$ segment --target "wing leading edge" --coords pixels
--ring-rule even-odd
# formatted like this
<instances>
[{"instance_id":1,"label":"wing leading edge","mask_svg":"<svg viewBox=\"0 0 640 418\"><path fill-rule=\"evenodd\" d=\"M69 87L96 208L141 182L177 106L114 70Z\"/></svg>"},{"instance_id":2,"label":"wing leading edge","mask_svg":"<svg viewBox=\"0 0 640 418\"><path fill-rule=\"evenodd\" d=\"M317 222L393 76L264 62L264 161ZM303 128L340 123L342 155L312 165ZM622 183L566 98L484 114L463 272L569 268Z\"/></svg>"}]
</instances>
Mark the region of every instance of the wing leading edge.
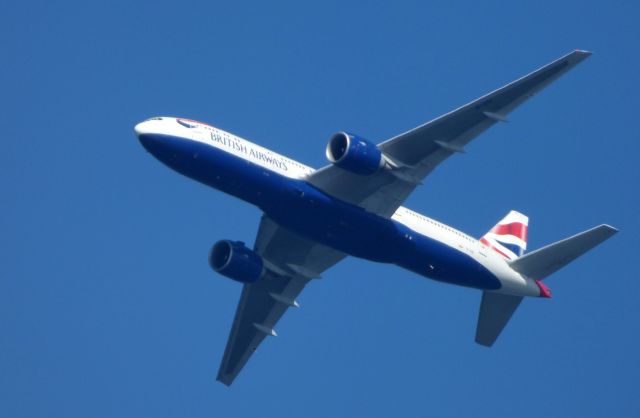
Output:
<instances>
[{"instance_id":1,"label":"wing leading edge","mask_svg":"<svg viewBox=\"0 0 640 418\"><path fill-rule=\"evenodd\" d=\"M232 384L238 374L265 337L276 336L275 326L287 309L298 306L296 299L307 284L321 273L343 259L347 255L308 240L291 231L279 226L268 217L263 216L256 239L255 250L264 260L270 272L268 277L255 283L244 285L218 375L216 379L228 386Z\"/></svg>"},{"instance_id":2,"label":"wing leading edge","mask_svg":"<svg viewBox=\"0 0 640 418\"><path fill-rule=\"evenodd\" d=\"M518 106L553 82L592 54L586 51L576 50L525 76L442 116L379 144L378 147L396 168L392 170L382 170L370 176L362 176L350 173L334 165L327 166L315 172L309 177L309 181L317 187L342 200L362 207L369 211L388 217L392 215L421 181L444 160L455 153L464 152L464 147L477 136L498 122L506 121L506 116Z\"/></svg>"}]
</instances>

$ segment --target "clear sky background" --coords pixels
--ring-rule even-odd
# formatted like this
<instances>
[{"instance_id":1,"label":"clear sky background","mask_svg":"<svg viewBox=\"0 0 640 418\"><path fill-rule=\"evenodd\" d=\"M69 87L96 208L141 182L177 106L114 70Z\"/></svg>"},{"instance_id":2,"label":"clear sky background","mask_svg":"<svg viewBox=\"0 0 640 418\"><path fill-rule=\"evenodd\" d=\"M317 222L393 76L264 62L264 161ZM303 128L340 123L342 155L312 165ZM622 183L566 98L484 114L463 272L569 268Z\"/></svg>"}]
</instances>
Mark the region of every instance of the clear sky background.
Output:
<instances>
[{"instance_id":1,"label":"clear sky background","mask_svg":"<svg viewBox=\"0 0 640 418\"><path fill-rule=\"evenodd\" d=\"M518 2L333 2L315 2L85 2L4 2L0 20L0 417L262 417L389 416L590 417L640 415L637 383L640 378L640 278L637 271L640 199L638 194L640 34L638 2L535 1L523 6ZM254 241L260 213L257 209L171 172L140 147L132 128L137 122L155 115L175 115L205 121L317 168L325 165L324 146L333 132L348 129L377 143L448 111L529 72L578 47L594 51L593 56L511 115L511 123L497 125L468 146L468 153L448 159L409 199L406 206L479 237L512 208L529 215L531 249L605 222L622 230L611 240L547 280L555 296L550 300L526 300L492 350L473 343L480 292L434 282L398 268L348 258L309 286L300 298L301 308L287 313L277 328L279 337L265 341L230 389L214 381L242 286L211 272L206 260L210 246L220 238Z\"/></svg>"}]
</instances>

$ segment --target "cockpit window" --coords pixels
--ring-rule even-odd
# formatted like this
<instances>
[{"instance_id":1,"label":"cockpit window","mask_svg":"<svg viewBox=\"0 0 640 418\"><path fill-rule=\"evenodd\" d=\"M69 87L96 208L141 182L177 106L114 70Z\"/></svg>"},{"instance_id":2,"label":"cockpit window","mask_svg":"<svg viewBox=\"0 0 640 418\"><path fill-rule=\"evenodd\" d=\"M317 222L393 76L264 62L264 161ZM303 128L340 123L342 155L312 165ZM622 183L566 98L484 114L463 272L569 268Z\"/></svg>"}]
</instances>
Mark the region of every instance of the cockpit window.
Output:
<instances>
[{"instance_id":1,"label":"cockpit window","mask_svg":"<svg viewBox=\"0 0 640 418\"><path fill-rule=\"evenodd\" d=\"M153 117L148 119L145 121L161 120L163 120L163 118L161 117Z\"/></svg>"},{"instance_id":2,"label":"cockpit window","mask_svg":"<svg viewBox=\"0 0 640 418\"><path fill-rule=\"evenodd\" d=\"M198 126L193 122L193 121L181 119L176 119L176 122L185 127L190 128L194 128Z\"/></svg>"}]
</instances>

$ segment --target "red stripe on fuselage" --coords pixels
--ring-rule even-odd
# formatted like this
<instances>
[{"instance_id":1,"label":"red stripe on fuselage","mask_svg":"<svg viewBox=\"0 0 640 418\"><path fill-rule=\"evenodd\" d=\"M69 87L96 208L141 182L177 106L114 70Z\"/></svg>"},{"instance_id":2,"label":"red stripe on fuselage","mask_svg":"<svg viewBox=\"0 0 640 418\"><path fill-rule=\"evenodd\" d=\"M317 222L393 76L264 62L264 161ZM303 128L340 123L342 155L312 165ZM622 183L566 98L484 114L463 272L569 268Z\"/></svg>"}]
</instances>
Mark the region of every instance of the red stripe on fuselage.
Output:
<instances>
[{"instance_id":1,"label":"red stripe on fuselage","mask_svg":"<svg viewBox=\"0 0 640 418\"><path fill-rule=\"evenodd\" d=\"M512 258L511 257L504 253L494 246L487 240L484 237L480 239L480 242L489 247L495 251L502 256L510 260Z\"/></svg>"}]
</instances>

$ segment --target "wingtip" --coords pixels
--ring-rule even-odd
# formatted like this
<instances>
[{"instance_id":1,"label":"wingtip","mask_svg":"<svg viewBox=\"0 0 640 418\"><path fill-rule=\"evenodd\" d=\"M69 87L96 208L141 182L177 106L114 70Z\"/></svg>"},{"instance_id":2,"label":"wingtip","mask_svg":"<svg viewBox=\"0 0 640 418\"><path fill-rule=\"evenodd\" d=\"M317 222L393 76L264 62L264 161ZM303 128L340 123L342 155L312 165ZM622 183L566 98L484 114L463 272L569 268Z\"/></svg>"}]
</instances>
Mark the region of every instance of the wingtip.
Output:
<instances>
[{"instance_id":1,"label":"wingtip","mask_svg":"<svg viewBox=\"0 0 640 418\"><path fill-rule=\"evenodd\" d=\"M585 56L589 56L593 54L593 52L591 51L579 49L575 49L574 52L574 53Z\"/></svg>"},{"instance_id":2,"label":"wingtip","mask_svg":"<svg viewBox=\"0 0 640 418\"><path fill-rule=\"evenodd\" d=\"M602 226L610 231L615 234L615 233L619 232L619 229L608 224L603 224Z\"/></svg>"},{"instance_id":3,"label":"wingtip","mask_svg":"<svg viewBox=\"0 0 640 418\"><path fill-rule=\"evenodd\" d=\"M588 58L592 55L591 51L576 49L569 53L564 57L566 60L574 65L580 63Z\"/></svg>"},{"instance_id":4,"label":"wingtip","mask_svg":"<svg viewBox=\"0 0 640 418\"><path fill-rule=\"evenodd\" d=\"M228 387L230 387L233 382L233 379L231 379L222 375L218 375L216 379L219 382Z\"/></svg>"},{"instance_id":5,"label":"wingtip","mask_svg":"<svg viewBox=\"0 0 640 418\"><path fill-rule=\"evenodd\" d=\"M476 335L475 341L477 344L483 347L491 348L493 344L493 341L487 341L482 339L477 336Z\"/></svg>"}]
</instances>

